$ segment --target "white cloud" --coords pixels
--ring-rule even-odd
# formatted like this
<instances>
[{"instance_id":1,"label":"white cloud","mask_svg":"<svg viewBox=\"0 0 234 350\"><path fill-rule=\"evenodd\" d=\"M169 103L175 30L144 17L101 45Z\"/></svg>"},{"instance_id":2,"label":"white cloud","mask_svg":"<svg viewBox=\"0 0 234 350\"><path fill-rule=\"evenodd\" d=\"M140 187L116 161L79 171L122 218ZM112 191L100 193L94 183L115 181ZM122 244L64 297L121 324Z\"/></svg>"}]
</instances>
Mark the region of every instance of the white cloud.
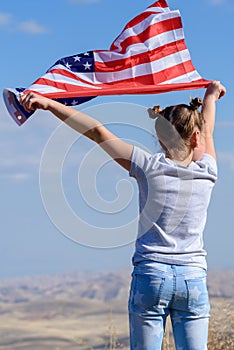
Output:
<instances>
[{"instance_id":1,"label":"white cloud","mask_svg":"<svg viewBox=\"0 0 234 350\"><path fill-rule=\"evenodd\" d=\"M10 13L6 13L0 12L0 26L5 26L9 24L10 24L10 23L12 19L12 15Z\"/></svg>"},{"instance_id":2,"label":"white cloud","mask_svg":"<svg viewBox=\"0 0 234 350\"><path fill-rule=\"evenodd\" d=\"M11 180L15 182L18 182L27 181L32 177L31 174L27 173L20 173L20 172L18 173L14 172L16 173L1 174L0 177L3 179Z\"/></svg>"},{"instance_id":3,"label":"white cloud","mask_svg":"<svg viewBox=\"0 0 234 350\"><path fill-rule=\"evenodd\" d=\"M22 22L20 22L17 26L18 30L25 33L34 34L42 34L48 32L48 28L45 28L47 27L41 25L34 20L32 19L33 20L29 20Z\"/></svg>"},{"instance_id":4,"label":"white cloud","mask_svg":"<svg viewBox=\"0 0 234 350\"><path fill-rule=\"evenodd\" d=\"M29 34L33 34L34 35L47 33L50 30L45 26L44 26L39 23L34 19L27 20L23 21L21 21L15 18L12 14L8 13L0 12L0 27L8 31L9 32L14 32L18 31Z\"/></svg>"}]
</instances>

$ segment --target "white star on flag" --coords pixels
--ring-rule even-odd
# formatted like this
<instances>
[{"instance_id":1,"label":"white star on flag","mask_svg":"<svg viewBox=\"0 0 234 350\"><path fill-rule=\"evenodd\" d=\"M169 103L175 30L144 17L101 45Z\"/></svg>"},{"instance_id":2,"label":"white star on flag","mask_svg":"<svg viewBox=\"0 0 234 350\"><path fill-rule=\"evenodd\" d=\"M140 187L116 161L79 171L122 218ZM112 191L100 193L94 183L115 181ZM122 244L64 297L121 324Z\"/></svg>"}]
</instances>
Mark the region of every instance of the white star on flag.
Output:
<instances>
[{"instance_id":1,"label":"white star on flag","mask_svg":"<svg viewBox=\"0 0 234 350\"><path fill-rule=\"evenodd\" d=\"M59 59L47 72L25 89L19 88L26 94L32 91L52 99L59 99L65 101L65 99L78 99L80 104L97 96L133 94L155 94L181 90L203 88L209 85L210 81L203 79L195 69L185 42L182 21L179 10L170 10L165 0L157 0L126 24L122 31L112 43L109 49L101 50L92 50ZM33 113L23 110L17 99L19 91L17 87L16 93L9 89L4 89L4 100L9 113L18 125L22 125ZM8 97L14 95L14 108L9 101ZM18 114L23 116L19 122Z\"/></svg>"},{"instance_id":2,"label":"white star on flag","mask_svg":"<svg viewBox=\"0 0 234 350\"><path fill-rule=\"evenodd\" d=\"M85 70L88 69L90 70L90 68L92 65L93 64L89 64L87 61L85 64L82 65L85 67Z\"/></svg>"},{"instance_id":3,"label":"white star on flag","mask_svg":"<svg viewBox=\"0 0 234 350\"><path fill-rule=\"evenodd\" d=\"M68 69L71 69L71 66L67 61L66 66Z\"/></svg>"},{"instance_id":4,"label":"white star on flag","mask_svg":"<svg viewBox=\"0 0 234 350\"><path fill-rule=\"evenodd\" d=\"M76 62L78 62L76 61L80 62L81 57L77 56L74 56L73 58L75 63Z\"/></svg>"}]
</instances>

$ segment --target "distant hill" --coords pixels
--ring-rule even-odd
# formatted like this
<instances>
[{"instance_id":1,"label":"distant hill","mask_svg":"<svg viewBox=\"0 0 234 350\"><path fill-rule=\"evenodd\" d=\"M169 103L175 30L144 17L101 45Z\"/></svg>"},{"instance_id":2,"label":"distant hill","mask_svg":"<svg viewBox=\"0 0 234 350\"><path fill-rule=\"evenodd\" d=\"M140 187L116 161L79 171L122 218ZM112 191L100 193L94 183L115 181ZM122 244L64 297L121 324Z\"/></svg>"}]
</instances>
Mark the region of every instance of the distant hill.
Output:
<instances>
[{"instance_id":1,"label":"distant hill","mask_svg":"<svg viewBox=\"0 0 234 350\"><path fill-rule=\"evenodd\" d=\"M79 298L83 298L105 302L123 300L127 298L131 276L131 271L116 271L94 272L88 271L86 272L71 272L60 274L34 276L0 280L0 302L6 303L10 302L19 303L35 300L45 299L58 299L67 298L70 300ZM219 297L230 298L234 296L234 268L227 270L211 270L208 275L208 286L211 297Z\"/></svg>"},{"instance_id":2,"label":"distant hill","mask_svg":"<svg viewBox=\"0 0 234 350\"><path fill-rule=\"evenodd\" d=\"M116 271L94 272L87 271L85 272L73 272L42 276L24 277L0 280L0 350L65 350L116 349L129 350L129 339L127 305L131 275L131 271ZM215 350L232 349L226 344L234 342L233 328L234 282L234 270L216 271L209 272L208 284L211 298L212 310L210 338L211 342L209 349ZM225 344L225 349L216 345L221 343ZM170 344L170 350L175 348Z\"/></svg>"}]
</instances>

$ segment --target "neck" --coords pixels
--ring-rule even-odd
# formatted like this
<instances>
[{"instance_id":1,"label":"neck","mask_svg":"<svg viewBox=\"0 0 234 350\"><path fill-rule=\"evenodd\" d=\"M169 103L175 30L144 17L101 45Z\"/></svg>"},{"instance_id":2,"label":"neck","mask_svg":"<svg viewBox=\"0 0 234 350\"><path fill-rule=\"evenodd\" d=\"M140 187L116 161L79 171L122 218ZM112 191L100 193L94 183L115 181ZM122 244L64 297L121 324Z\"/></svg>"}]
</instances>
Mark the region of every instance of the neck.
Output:
<instances>
[{"instance_id":1,"label":"neck","mask_svg":"<svg viewBox=\"0 0 234 350\"><path fill-rule=\"evenodd\" d=\"M169 153L166 153L166 158L169 158L170 159L177 164L181 165L185 167L188 167L191 162L192 162L193 156L193 151L191 151L185 158L183 157L184 158L175 155L173 158Z\"/></svg>"}]
</instances>

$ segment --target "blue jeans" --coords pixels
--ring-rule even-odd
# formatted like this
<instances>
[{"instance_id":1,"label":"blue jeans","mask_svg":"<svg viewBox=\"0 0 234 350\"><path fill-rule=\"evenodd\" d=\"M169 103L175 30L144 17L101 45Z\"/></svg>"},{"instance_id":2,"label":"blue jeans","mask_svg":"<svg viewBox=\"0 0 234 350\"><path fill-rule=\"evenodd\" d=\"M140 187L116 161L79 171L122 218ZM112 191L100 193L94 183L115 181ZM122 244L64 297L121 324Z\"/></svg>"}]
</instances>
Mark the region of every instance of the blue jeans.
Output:
<instances>
[{"instance_id":1,"label":"blue jeans","mask_svg":"<svg viewBox=\"0 0 234 350\"><path fill-rule=\"evenodd\" d=\"M203 268L196 267L155 263L151 267L146 264L142 263L134 267L132 275L132 280L129 301L130 341L131 350L160 350L162 347L163 336L165 328L167 315L170 315L171 319L175 343L177 350L207 350L208 327L209 313L210 308L206 280L206 272Z\"/></svg>"}]
</instances>

